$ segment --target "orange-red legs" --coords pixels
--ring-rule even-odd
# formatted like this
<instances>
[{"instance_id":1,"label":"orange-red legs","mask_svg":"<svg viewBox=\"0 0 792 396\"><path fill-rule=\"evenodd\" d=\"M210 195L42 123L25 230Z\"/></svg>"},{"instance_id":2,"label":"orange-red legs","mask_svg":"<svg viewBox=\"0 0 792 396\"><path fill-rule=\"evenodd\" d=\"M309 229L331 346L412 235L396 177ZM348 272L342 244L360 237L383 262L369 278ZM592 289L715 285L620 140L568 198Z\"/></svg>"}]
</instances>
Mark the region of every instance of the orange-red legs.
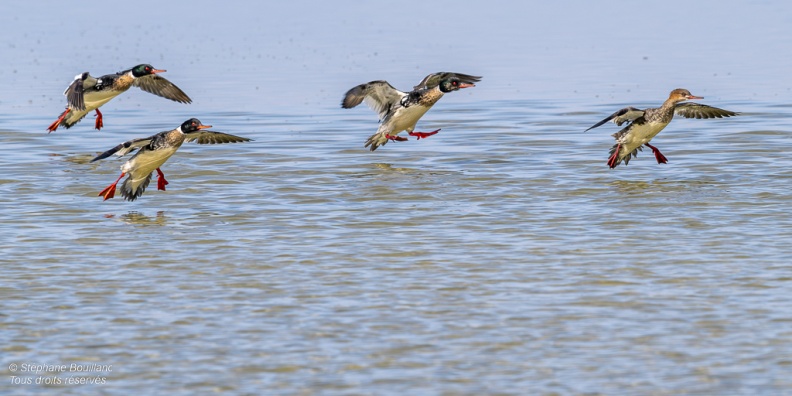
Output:
<instances>
[{"instance_id":1,"label":"orange-red legs","mask_svg":"<svg viewBox=\"0 0 792 396\"><path fill-rule=\"evenodd\" d=\"M433 135L437 134L440 130L441 129L437 129L437 130L429 132L408 132L410 136L417 136L417 140L419 140L422 138L426 138Z\"/></svg>"},{"instance_id":2,"label":"orange-red legs","mask_svg":"<svg viewBox=\"0 0 792 396\"><path fill-rule=\"evenodd\" d=\"M66 109L55 122L52 123L47 129L50 133L56 130L60 125L70 111L71 111L70 108L66 108Z\"/></svg>"},{"instance_id":3,"label":"orange-red legs","mask_svg":"<svg viewBox=\"0 0 792 396\"><path fill-rule=\"evenodd\" d=\"M408 139L404 137L400 137L397 135L391 136L393 135L386 134L385 137L390 140L393 141L407 141Z\"/></svg>"},{"instance_id":4,"label":"orange-red legs","mask_svg":"<svg viewBox=\"0 0 792 396\"><path fill-rule=\"evenodd\" d=\"M622 145L618 144L614 152L608 160L607 165L611 168L615 168L618 164L618 159L620 151L621 146Z\"/></svg>"},{"instance_id":5,"label":"orange-red legs","mask_svg":"<svg viewBox=\"0 0 792 396\"><path fill-rule=\"evenodd\" d=\"M115 192L117 183L125 176L125 172L124 174L123 171L116 181L107 187L98 194L98 196L103 196L105 201L114 197Z\"/></svg>"},{"instance_id":6,"label":"orange-red legs","mask_svg":"<svg viewBox=\"0 0 792 396\"><path fill-rule=\"evenodd\" d=\"M650 143L645 143L646 146L652 149L653 153L655 156L658 163L659 164L664 164L668 162L667 158L654 146L649 144Z\"/></svg>"},{"instance_id":7,"label":"orange-red legs","mask_svg":"<svg viewBox=\"0 0 792 396\"><path fill-rule=\"evenodd\" d=\"M159 169L161 168L157 168L156 170L158 174L157 181L157 186L158 190L166 191L165 190L167 189L164 187L170 183L165 179L164 173Z\"/></svg>"},{"instance_id":8,"label":"orange-red legs","mask_svg":"<svg viewBox=\"0 0 792 396\"><path fill-rule=\"evenodd\" d=\"M99 130L103 127L103 119L102 114L98 109L95 109L95 110L97 117L95 123L95 127L98 131Z\"/></svg>"}]
</instances>

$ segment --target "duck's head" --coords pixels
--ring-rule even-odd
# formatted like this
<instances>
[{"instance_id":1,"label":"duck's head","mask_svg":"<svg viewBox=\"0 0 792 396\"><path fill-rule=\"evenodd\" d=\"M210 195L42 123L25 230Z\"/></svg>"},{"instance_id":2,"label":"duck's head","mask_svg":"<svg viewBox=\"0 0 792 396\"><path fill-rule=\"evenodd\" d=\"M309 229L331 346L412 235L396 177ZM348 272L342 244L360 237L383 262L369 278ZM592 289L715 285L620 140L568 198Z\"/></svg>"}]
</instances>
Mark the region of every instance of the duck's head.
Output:
<instances>
[{"instance_id":1,"label":"duck's head","mask_svg":"<svg viewBox=\"0 0 792 396\"><path fill-rule=\"evenodd\" d=\"M475 87L475 84L462 82L459 78L455 77L450 77L442 80L439 84L439 88L442 92L446 93L456 91L463 88Z\"/></svg>"},{"instance_id":2,"label":"duck's head","mask_svg":"<svg viewBox=\"0 0 792 396\"><path fill-rule=\"evenodd\" d=\"M695 96L691 94L689 90L680 88L672 91L669 96L669 100L671 100L674 102L681 102L686 100L697 99L703 99L703 97Z\"/></svg>"},{"instance_id":3,"label":"duck's head","mask_svg":"<svg viewBox=\"0 0 792 396\"><path fill-rule=\"evenodd\" d=\"M180 128L181 128L182 133L187 133L194 132L199 130L211 128L211 125L203 125L199 120L195 118L191 118L183 123Z\"/></svg>"},{"instance_id":4,"label":"duck's head","mask_svg":"<svg viewBox=\"0 0 792 396\"><path fill-rule=\"evenodd\" d=\"M134 77L141 77L154 74L165 72L167 70L162 70L156 69L152 66L148 64L141 64L132 68L132 73Z\"/></svg>"}]
</instances>

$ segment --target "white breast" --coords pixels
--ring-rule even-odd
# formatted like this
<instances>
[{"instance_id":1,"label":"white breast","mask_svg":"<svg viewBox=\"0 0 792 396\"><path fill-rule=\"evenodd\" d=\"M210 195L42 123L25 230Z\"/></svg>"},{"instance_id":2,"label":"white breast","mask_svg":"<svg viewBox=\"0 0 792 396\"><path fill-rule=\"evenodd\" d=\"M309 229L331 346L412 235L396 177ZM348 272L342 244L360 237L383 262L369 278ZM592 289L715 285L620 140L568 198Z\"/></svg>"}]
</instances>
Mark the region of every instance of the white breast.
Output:
<instances>
[{"instance_id":1,"label":"white breast","mask_svg":"<svg viewBox=\"0 0 792 396\"><path fill-rule=\"evenodd\" d=\"M149 174L161 166L177 151L178 147L170 147L152 151L150 150L144 150L139 152L128 161L121 167L122 172L131 174L142 177Z\"/></svg>"},{"instance_id":2,"label":"white breast","mask_svg":"<svg viewBox=\"0 0 792 396\"><path fill-rule=\"evenodd\" d=\"M425 106L413 105L406 108L402 107L398 108L394 114L389 118L388 122L381 125L378 132L386 132L392 135L397 134L405 130L412 131L415 127L418 121L429 109Z\"/></svg>"}]
</instances>

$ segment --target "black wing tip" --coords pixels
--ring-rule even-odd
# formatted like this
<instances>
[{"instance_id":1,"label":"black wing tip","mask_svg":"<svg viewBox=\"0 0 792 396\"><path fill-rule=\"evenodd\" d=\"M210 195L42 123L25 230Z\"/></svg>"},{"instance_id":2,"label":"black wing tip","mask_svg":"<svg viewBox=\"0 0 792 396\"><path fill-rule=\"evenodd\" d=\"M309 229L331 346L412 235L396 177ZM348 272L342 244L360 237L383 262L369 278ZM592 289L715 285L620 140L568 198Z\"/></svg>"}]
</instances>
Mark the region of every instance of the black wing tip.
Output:
<instances>
[{"instance_id":1,"label":"black wing tip","mask_svg":"<svg viewBox=\"0 0 792 396\"><path fill-rule=\"evenodd\" d=\"M446 78L455 77L461 81L465 83L472 84L480 82L483 76L478 76L470 75L462 73L450 72L437 72L428 75L417 85L413 87L416 90L424 88L432 88L438 85L441 80Z\"/></svg>"},{"instance_id":2,"label":"black wing tip","mask_svg":"<svg viewBox=\"0 0 792 396\"><path fill-rule=\"evenodd\" d=\"M92 163L96 161L104 159L113 154L105 152L92 159L89 163Z\"/></svg>"},{"instance_id":3,"label":"black wing tip","mask_svg":"<svg viewBox=\"0 0 792 396\"><path fill-rule=\"evenodd\" d=\"M613 117L610 117L603 120L584 130L584 133L588 131L599 127L605 124L609 121L613 119Z\"/></svg>"},{"instance_id":4,"label":"black wing tip","mask_svg":"<svg viewBox=\"0 0 792 396\"><path fill-rule=\"evenodd\" d=\"M193 137L188 140L197 144L205 145L209 145L233 143L241 143L255 141L252 139L243 137L222 132L204 130L203 133L209 133L206 135L199 134Z\"/></svg>"},{"instance_id":5,"label":"black wing tip","mask_svg":"<svg viewBox=\"0 0 792 396\"><path fill-rule=\"evenodd\" d=\"M585 133L602 125L603 124L596 124L592 126L583 131Z\"/></svg>"},{"instance_id":6,"label":"black wing tip","mask_svg":"<svg viewBox=\"0 0 792 396\"><path fill-rule=\"evenodd\" d=\"M170 96L166 96L158 93L152 92L150 92L154 94L176 102L186 104L190 104L192 103L192 99L187 96L186 94L182 93L180 95Z\"/></svg>"},{"instance_id":7,"label":"black wing tip","mask_svg":"<svg viewBox=\"0 0 792 396\"><path fill-rule=\"evenodd\" d=\"M341 108L348 109L354 108L355 107L363 101L358 101L347 97L342 100L341 104Z\"/></svg>"},{"instance_id":8,"label":"black wing tip","mask_svg":"<svg viewBox=\"0 0 792 396\"><path fill-rule=\"evenodd\" d=\"M345 93L344 97L341 102L341 107L346 109L350 109L355 107L359 105L365 98L365 89L368 84L362 84L354 87Z\"/></svg>"}]
</instances>

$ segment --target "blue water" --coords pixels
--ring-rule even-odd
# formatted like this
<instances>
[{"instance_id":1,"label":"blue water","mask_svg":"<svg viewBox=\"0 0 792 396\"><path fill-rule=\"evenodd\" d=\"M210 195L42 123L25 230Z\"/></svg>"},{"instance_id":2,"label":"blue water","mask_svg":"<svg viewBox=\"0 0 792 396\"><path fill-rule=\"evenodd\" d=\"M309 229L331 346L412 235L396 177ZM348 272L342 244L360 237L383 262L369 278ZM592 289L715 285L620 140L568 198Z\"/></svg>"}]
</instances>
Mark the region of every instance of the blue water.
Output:
<instances>
[{"instance_id":1,"label":"blue water","mask_svg":"<svg viewBox=\"0 0 792 396\"><path fill-rule=\"evenodd\" d=\"M789 50L792 7L785 2L590 3L358 2L263 4L235 2L69 4L6 2L0 7L5 43L0 49L0 219L0 371L0 393L7 394L718 394L792 394L790 326L791 159ZM477 87L446 95L418 124L419 131L443 130L426 140L391 143L371 154L362 144L377 128L377 115L363 106L347 111L339 106L343 92L360 83L383 78L404 91L435 71L453 71L485 76ZM88 163L98 153L124 141L173 128L190 117L255 142L220 146L185 145L162 167L171 183L166 191L149 190L137 202L103 201L96 194L119 175L120 159ZM739 117L713 120L677 119L653 141L670 160L659 166L647 150L625 167L609 170L605 164L616 125L581 132L622 106L657 106L679 86L705 97L702 103L742 113ZM105 129L93 131L93 114L71 129L45 133L66 105L62 92L78 72L111 73L149 62L194 99L186 106L133 89L103 106ZM39 365L113 365L108 371L66 372L22 370ZM68 384L64 381L94 377L102 383Z\"/></svg>"}]
</instances>

